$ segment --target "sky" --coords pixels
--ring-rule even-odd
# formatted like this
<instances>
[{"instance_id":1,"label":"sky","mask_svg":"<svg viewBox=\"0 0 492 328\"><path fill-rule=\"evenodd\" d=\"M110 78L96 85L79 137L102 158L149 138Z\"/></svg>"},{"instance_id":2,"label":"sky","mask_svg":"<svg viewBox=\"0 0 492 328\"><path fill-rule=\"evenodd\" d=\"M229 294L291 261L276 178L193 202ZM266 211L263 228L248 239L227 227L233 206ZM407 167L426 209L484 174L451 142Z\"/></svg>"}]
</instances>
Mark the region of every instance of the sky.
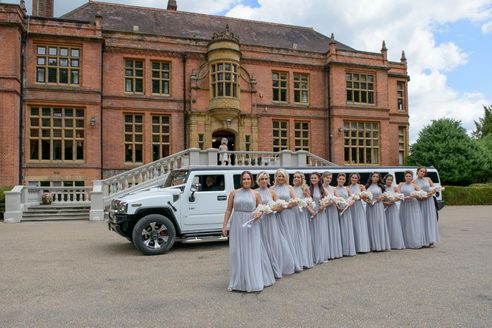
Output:
<instances>
[{"instance_id":1,"label":"sky","mask_svg":"<svg viewBox=\"0 0 492 328\"><path fill-rule=\"evenodd\" d=\"M336 40L362 51L380 52L382 40L386 42L389 60L398 61L405 50L410 78L409 87L410 143L416 141L419 131L434 119L451 118L461 121L464 128L470 133L475 128L474 121L484 115L483 105L492 105L492 0L343 0L177 0L178 10L311 27L328 37L333 32ZM105 0L109 2L159 8L166 8L168 0ZM87 2L83 0L62 1L55 0L55 16L59 16ZM32 5L30 0L25 2L29 13ZM0 2L20 3L14 0L0 0Z\"/></svg>"}]
</instances>

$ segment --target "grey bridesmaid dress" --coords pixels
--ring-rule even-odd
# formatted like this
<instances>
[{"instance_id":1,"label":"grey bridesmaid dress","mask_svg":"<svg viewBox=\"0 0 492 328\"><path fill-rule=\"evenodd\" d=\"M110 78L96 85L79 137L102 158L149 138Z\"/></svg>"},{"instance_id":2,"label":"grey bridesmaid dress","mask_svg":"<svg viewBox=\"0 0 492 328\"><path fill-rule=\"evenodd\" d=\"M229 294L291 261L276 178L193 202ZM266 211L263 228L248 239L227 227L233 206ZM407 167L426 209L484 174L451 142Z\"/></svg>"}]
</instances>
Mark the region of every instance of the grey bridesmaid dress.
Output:
<instances>
[{"instance_id":1,"label":"grey bridesmaid dress","mask_svg":"<svg viewBox=\"0 0 492 328\"><path fill-rule=\"evenodd\" d=\"M339 215L341 235L342 249L343 256L352 256L356 255L356 248L355 243L353 223L351 211L352 210L348 209L341 215L342 211L340 211ZM347 199L349 195L346 187L336 187L336 191L337 191L340 197Z\"/></svg>"},{"instance_id":2,"label":"grey bridesmaid dress","mask_svg":"<svg viewBox=\"0 0 492 328\"><path fill-rule=\"evenodd\" d=\"M309 220L310 214L306 208L300 210L298 207L295 212L297 217L296 222L297 239L296 242L298 244L295 248L300 250L300 261L304 268L310 268L314 266L313 258L313 254L311 234L309 224ZM304 194L301 187L294 187L295 192L298 199L305 199Z\"/></svg>"},{"instance_id":3,"label":"grey bridesmaid dress","mask_svg":"<svg viewBox=\"0 0 492 328\"><path fill-rule=\"evenodd\" d=\"M428 245L435 244L439 242L439 236L437 218L437 213L433 197L421 200L418 200L422 214L423 218L423 231L424 245ZM426 179L422 178L418 178L414 181L421 189L427 192L430 192L430 185Z\"/></svg>"},{"instance_id":4,"label":"grey bridesmaid dress","mask_svg":"<svg viewBox=\"0 0 492 328\"><path fill-rule=\"evenodd\" d=\"M279 226L278 213L264 214L260 221L259 220L262 240L267 254L270 260L274 275L276 279L280 279L284 275L289 275L294 273L294 260L286 240L280 230ZM273 200L270 191L266 188L260 188L256 190L261 194L262 204L267 204Z\"/></svg>"},{"instance_id":5,"label":"grey bridesmaid dress","mask_svg":"<svg viewBox=\"0 0 492 328\"><path fill-rule=\"evenodd\" d=\"M385 211L386 221L388 229L390 240L390 244L392 249L404 249L405 247L401 223L399 216L399 209L395 202L394 204L385 207ZM392 189L385 192L392 196L396 193Z\"/></svg>"},{"instance_id":6,"label":"grey bridesmaid dress","mask_svg":"<svg viewBox=\"0 0 492 328\"><path fill-rule=\"evenodd\" d=\"M400 220L405 244L406 248L421 248L423 245L422 225L423 219L420 207L418 201L413 198L409 199L406 199L400 203ZM408 198L415 189L411 183L402 183L400 189L400 191Z\"/></svg>"},{"instance_id":7,"label":"grey bridesmaid dress","mask_svg":"<svg viewBox=\"0 0 492 328\"><path fill-rule=\"evenodd\" d=\"M282 210L279 214L279 225L281 233L283 234L286 240L292 255L294 259L294 263L295 271L298 272L303 270L303 266L300 260L300 253L299 248L295 248L296 244L297 232L295 231L297 227L297 223L296 222L297 218L295 212L294 213L295 208L287 208ZM279 198L287 202L289 202L291 198L288 184L284 184L282 185L275 185L271 187L276 191Z\"/></svg>"},{"instance_id":8,"label":"grey bridesmaid dress","mask_svg":"<svg viewBox=\"0 0 492 328\"><path fill-rule=\"evenodd\" d=\"M391 249L388 230L385 217L383 201L379 201L372 205L369 202L366 207L366 213L368 225L368 230L370 243L372 251L383 251ZM381 196L382 192L381 188L377 185L371 184L367 190L373 194L373 200Z\"/></svg>"},{"instance_id":9,"label":"grey bridesmaid dress","mask_svg":"<svg viewBox=\"0 0 492 328\"><path fill-rule=\"evenodd\" d=\"M261 238L261 234L259 221L252 222L251 227L243 227L243 224L250 220L256 207L256 199L251 189L241 189L236 192L233 205L233 213L230 221L229 238L229 263L230 271L229 290L233 290L250 292L261 291L264 287L272 285L275 281L273 271Z\"/></svg>"},{"instance_id":10,"label":"grey bridesmaid dress","mask_svg":"<svg viewBox=\"0 0 492 328\"><path fill-rule=\"evenodd\" d=\"M324 210L326 214L328 223L328 241L329 259L341 258L343 255L342 249L341 234L339 219L338 211L335 205L331 205ZM333 194L333 188L331 185L324 189L329 193Z\"/></svg>"},{"instance_id":11,"label":"grey bridesmaid dress","mask_svg":"<svg viewBox=\"0 0 492 328\"><path fill-rule=\"evenodd\" d=\"M367 223L366 214L362 200L357 200L352 206L350 210L352 215L354 234L356 253L365 253L370 252L370 245L368 231ZM352 194L356 194L360 192L360 188L358 184L350 184L350 190Z\"/></svg>"},{"instance_id":12,"label":"grey bridesmaid dress","mask_svg":"<svg viewBox=\"0 0 492 328\"><path fill-rule=\"evenodd\" d=\"M328 221L325 210L320 211L310 220L309 225L311 234L313 255L313 260L315 264L319 264L324 262L328 260L330 255L329 252L329 247L327 235L328 227ZM320 204L321 195L320 191L318 187L314 187L312 198L316 205L316 209L314 210L319 210Z\"/></svg>"}]
</instances>

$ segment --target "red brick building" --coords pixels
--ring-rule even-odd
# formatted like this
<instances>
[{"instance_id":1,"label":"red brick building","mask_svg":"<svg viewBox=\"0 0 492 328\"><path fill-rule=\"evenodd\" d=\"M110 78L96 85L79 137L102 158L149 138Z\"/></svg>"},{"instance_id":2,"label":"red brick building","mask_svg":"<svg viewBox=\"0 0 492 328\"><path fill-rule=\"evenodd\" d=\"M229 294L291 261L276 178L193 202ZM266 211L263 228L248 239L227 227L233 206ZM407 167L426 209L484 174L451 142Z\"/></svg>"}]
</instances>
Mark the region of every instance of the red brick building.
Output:
<instances>
[{"instance_id":1,"label":"red brick building","mask_svg":"<svg viewBox=\"0 0 492 328\"><path fill-rule=\"evenodd\" d=\"M169 1L167 10L138 7L92 1L58 18L53 18L53 0L35 1L32 16L27 15L23 4L0 4L0 39L3 45L0 60L0 186L24 183L47 185L81 185L132 168L190 147L208 148L217 146L222 138L228 138L230 150L278 151L283 149L306 150L339 164L399 165L407 155L408 129L407 67L404 53L400 62L388 61L384 41L380 54L358 51L310 28L183 12L177 10L176 1Z\"/></svg>"}]
</instances>

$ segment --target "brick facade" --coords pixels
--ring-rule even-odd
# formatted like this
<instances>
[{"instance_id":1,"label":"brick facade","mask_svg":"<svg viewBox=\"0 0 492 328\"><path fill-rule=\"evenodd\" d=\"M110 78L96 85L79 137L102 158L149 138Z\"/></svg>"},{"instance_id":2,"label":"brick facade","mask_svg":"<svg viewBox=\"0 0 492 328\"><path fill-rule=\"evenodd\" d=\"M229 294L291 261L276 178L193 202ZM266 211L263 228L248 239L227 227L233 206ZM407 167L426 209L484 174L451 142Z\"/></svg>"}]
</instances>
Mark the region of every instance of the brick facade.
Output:
<instances>
[{"instance_id":1,"label":"brick facade","mask_svg":"<svg viewBox=\"0 0 492 328\"><path fill-rule=\"evenodd\" d=\"M169 152L174 153L190 147L211 148L224 136L230 139L229 149L244 150L248 142L250 150L272 151L274 142L272 121L288 121L288 148L294 150L298 137L295 130L296 122L308 122L309 151L341 165L347 163L346 140L349 136L346 127L349 122L376 122L380 132L373 135L376 149L354 149L361 157L378 165L398 165L398 128L408 126L407 68L405 57L399 62L387 61L385 46L378 54L357 51L309 29L220 17L182 13L178 11L137 8L140 15L178 15L186 34L186 19L200 20L217 19L226 21L203 38L148 32L149 27L128 21L124 27L115 27L112 20L122 11L129 15L135 7L92 2L61 18L29 17L29 30L26 26L27 17L21 7L16 5L0 4L0 42L8 45L0 58L0 132L2 156L0 164L0 185L13 185L19 183L42 183L73 181L85 184L152 161L156 134L155 117L166 116L170 117ZM30 117L32 107L52 113L58 110L83 109L82 139L74 141L67 137L62 140L82 149L83 159L72 158L72 149L54 146L58 139L56 126L40 126L40 137L36 137L36 118ZM52 76L37 76L40 65L39 47L58 49L79 49L78 83L39 82L40 78L64 80L65 58L58 58L58 73L47 68ZM238 62L237 82L238 97L213 97L212 92L212 63ZM250 41L241 33L253 33L255 27L275 33L277 29L294 29L294 33L306 34L312 43L308 45L289 39L288 47L282 44L267 46ZM347 101L347 73L374 77L374 102L367 104ZM153 93L154 62L169 64L169 95ZM141 90L128 92L126 83L141 83L125 79L126 63L129 59L142 63ZM277 102L273 100L272 72L287 73L286 101ZM294 73L308 77L308 97L305 103L295 102ZM404 108L398 111L397 82L404 82ZM136 128L125 122L125 115L136 115L143 120ZM219 33L219 48L213 49L213 33ZM45 117L46 124L56 124L57 116ZM24 98L20 99L21 73L24 78ZM136 162L128 161L127 153L142 159ZM232 34L239 33L239 40L227 39ZM21 43L23 35L27 38L25 44ZM18 127L22 116L23 128Z\"/></svg>"}]
</instances>

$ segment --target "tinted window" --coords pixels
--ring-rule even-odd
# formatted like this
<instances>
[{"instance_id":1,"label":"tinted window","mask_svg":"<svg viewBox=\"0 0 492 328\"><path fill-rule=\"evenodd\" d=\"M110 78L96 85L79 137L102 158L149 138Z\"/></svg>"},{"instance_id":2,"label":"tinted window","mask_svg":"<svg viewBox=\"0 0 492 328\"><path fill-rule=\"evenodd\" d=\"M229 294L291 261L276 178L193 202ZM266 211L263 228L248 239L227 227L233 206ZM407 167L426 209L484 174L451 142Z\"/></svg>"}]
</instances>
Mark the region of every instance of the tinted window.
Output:
<instances>
[{"instance_id":1,"label":"tinted window","mask_svg":"<svg viewBox=\"0 0 492 328\"><path fill-rule=\"evenodd\" d=\"M240 174L236 174L233 176L234 188L235 189L237 189L241 188L240 179ZM252 189L254 189L258 188L257 184L256 183L256 179L257 175L255 174L253 174L253 182ZM272 174L270 174L270 181L272 184L274 175Z\"/></svg>"},{"instance_id":2,"label":"tinted window","mask_svg":"<svg viewBox=\"0 0 492 328\"><path fill-rule=\"evenodd\" d=\"M403 171L397 171L396 173L395 171L396 184L398 184L405 181L405 172Z\"/></svg>"},{"instance_id":3,"label":"tinted window","mask_svg":"<svg viewBox=\"0 0 492 328\"><path fill-rule=\"evenodd\" d=\"M437 172L428 172L427 175L432 181L434 183L440 183L439 178Z\"/></svg>"},{"instance_id":4,"label":"tinted window","mask_svg":"<svg viewBox=\"0 0 492 328\"><path fill-rule=\"evenodd\" d=\"M199 175L194 178L198 178L198 183L200 184L200 188L199 191L220 191L225 190L224 177L224 175L223 175L204 174L206 175Z\"/></svg>"}]
</instances>

